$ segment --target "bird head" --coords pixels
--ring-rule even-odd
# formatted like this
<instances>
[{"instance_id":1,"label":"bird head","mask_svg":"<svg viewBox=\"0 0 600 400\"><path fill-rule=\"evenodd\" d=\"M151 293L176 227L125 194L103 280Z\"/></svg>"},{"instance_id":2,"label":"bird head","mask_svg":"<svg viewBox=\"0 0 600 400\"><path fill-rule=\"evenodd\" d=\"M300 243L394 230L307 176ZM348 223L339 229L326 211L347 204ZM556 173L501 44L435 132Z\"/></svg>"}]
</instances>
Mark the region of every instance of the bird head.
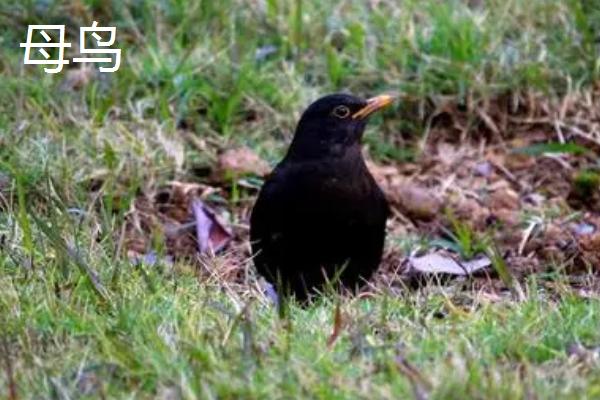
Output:
<instances>
[{"instance_id":1,"label":"bird head","mask_svg":"<svg viewBox=\"0 0 600 400\"><path fill-rule=\"evenodd\" d=\"M295 133L288 155L293 158L312 159L317 158L342 156L352 149L359 151L360 142L369 116L373 113L393 103L394 97L390 95L381 95L366 100L358 97L346 94L330 94L315 101L304 111L298 124Z\"/></svg>"}]
</instances>

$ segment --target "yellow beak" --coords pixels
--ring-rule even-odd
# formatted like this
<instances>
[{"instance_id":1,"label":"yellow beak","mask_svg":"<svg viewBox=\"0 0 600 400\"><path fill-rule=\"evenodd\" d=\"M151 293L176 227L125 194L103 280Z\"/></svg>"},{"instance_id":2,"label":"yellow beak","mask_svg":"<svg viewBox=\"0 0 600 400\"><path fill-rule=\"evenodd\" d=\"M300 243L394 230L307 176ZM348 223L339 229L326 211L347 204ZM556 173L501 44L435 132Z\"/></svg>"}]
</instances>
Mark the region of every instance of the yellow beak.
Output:
<instances>
[{"instance_id":1,"label":"yellow beak","mask_svg":"<svg viewBox=\"0 0 600 400\"><path fill-rule=\"evenodd\" d=\"M367 100L367 105L356 112L352 116L353 120L354 119L358 118L363 119L367 117L374 112L375 112L388 106L394 101L396 97L388 94L385 94L374 97Z\"/></svg>"}]
</instances>

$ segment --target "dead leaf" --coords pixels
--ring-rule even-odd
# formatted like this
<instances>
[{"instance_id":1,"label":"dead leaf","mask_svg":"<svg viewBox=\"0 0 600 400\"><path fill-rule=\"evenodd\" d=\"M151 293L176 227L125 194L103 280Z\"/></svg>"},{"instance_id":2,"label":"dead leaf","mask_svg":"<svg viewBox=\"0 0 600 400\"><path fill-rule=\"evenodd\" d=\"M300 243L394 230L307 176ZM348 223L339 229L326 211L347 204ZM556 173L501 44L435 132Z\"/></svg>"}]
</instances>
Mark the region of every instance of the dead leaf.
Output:
<instances>
[{"instance_id":1,"label":"dead leaf","mask_svg":"<svg viewBox=\"0 0 600 400\"><path fill-rule=\"evenodd\" d=\"M270 300L272 304L276 306L278 308L280 303L279 302L279 297L273 285L265 280L264 279L261 286L263 287L264 293L268 300Z\"/></svg>"},{"instance_id":2,"label":"dead leaf","mask_svg":"<svg viewBox=\"0 0 600 400\"><path fill-rule=\"evenodd\" d=\"M240 147L242 148L230 149L225 151L218 157L217 166L213 177L217 180L227 179L231 177L239 177L249 175L264 176L268 174L270 170L270 167L266 161L261 158L252 150L246 147Z\"/></svg>"},{"instance_id":3,"label":"dead leaf","mask_svg":"<svg viewBox=\"0 0 600 400\"><path fill-rule=\"evenodd\" d=\"M502 222L503 225L507 227L517 227L520 223L520 214L518 210L503 209L499 209L491 214L491 217L496 220Z\"/></svg>"},{"instance_id":4,"label":"dead leaf","mask_svg":"<svg viewBox=\"0 0 600 400\"><path fill-rule=\"evenodd\" d=\"M513 190L507 187L505 187L494 191L490 194L489 201L489 205L490 209L494 212L501 210L515 210L519 208L519 195Z\"/></svg>"},{"instance_id":5,"label":"dead leaf","mask_svg":"<svg viewBox=\"0 0 600 400\"><path fill-rule=\"evenodd\" d=\"M448 167L452 166L461 159L462 153L460 148L449 143L444 142L440 142L437 146L437 156L440 162Z\"/></svg>"},{"instance_id":6,"label":"dead leaf","mask_svg":"<svg viewBox=\"0 0 600 400\"><path fill-rule=\"evenodd\" d=\"M201 255L208 252L215 253L223 249L229 242L232 238L231 232L222 224L217 219L213 211L204 204L200 199L197 198L192 201L192 208L196 224L196 235L198 250Z\"/></svg>"},{"instance_id":7,"label":"dead leaf","mask_svg":"<svg viewBox=\"0 0 600 400\"><path fill-rule=\"evenodd\" d=\"M443 202L433 190L415 183L406 181L406 179L395 166L384 166L368 161L367 166L370 172L390 203L398 208L407 215L417 220L423 220L428 221L434 219L439 213Z\"/></svg>"},{"instance_id":8,"label":"dead leaf","mask_svg":"<svg viewBox=\"0 0 600 400\"><path fill-rule=\"evenodd\" d=\"M409 263L409 272L416 272L421 274L434 275L444 275L467 276L487 268L491 266L491 261L487 256L483 256L467 261L460 262L448 256L437 253L432 253L418 257L410 257L408 261Z\"/></svg>"},{"instance_id":9,"label":"dead leaf","mask_svg":"<svg viewBox=\"0 0 600 400\"><path fill-rule=\"evenodd\" d=\"M218 220L214 212L201 200L216 190L209 186L198 184L174 181L152 193L140 196L134 201L132 210L128 213L124 244L126 250L129 257L137 261L142 260L148 260L156 249L152 248L153 241L157 238L164 238L166 246L166 254L175 258L186 257L193 257L197 254L209 251L218 252L232 239L232 234L228 228Z\"/></svg>"},{"instance_id":10,"label":"dead leaf","mask_svg":"<svg viewBox=\"0 0 600 400\"><path fill-rule=\"evenodd\" d=\"M598 270L600 267L600 233L594 233L596 234L581 236L579 239L579 245L582 251L582 256L585 262L593 266Z\"/></svg>"}]
</instances>

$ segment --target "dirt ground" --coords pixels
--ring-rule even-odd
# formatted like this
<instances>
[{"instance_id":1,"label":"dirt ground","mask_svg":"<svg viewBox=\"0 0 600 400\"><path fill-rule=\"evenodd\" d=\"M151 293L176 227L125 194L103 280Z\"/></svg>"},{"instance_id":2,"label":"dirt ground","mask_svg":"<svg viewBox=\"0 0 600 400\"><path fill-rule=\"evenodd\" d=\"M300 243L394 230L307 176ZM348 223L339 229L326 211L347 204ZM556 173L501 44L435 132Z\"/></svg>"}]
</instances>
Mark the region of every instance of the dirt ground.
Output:
<instances>
[{"instance_id":1,"label":"dirt ground","mask_svg":"<svg viewBox=\"0 0 600 400\"><path fill-rule=\"evenodd\" d=\"M520 280L532 274L566 273L568 283L583 289L598 285L589 281L589 272L600 273L600 85L591 91L568 94L559 102L550 101L543 95L524 94L499 97L492 101L458 104L452 99L434 99L425 104L422 120L426 129L422 137L404 138L399 134L401 145L418 149L418 154L411 162L379 163L372 160L367 149L365 156L370 169L392 204L393 216L388 222L388 240L385 257L375 282L385 282L392 287L396 281L404 282L407 276L413 276L414 257L435 254L460 264L480 255L489 260L480 273L473 273L484 286L505 287L513 277ZM176 182L140 196L128 214L128 224L121 238L130 257L154 260L157 242L163 243L168 262L182 257L206 263L207 256L199 253L218 253L221 277L239 281L250 262L248 239L248 217L259 186L254 178L268 175L269 166L248 148L224 149L216 167L202 183ZM435 264L432 271L416 271L425 275L436 272ZM408 98L406 109L412 107Z\"/></svg>"}]
</instances>

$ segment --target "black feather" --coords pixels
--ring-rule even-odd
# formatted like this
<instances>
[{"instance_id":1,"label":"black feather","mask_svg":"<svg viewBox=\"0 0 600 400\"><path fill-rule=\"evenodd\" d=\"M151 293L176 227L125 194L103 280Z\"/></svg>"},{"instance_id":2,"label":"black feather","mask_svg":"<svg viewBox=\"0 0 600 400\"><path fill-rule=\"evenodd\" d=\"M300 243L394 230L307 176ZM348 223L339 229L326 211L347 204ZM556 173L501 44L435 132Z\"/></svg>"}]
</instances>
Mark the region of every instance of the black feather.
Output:
<instances>
[{"instance_id":1,"label":"black feather","mask_svg":"<svg viewBox=\"0 0 600 400\"><path fill-rule=\"evenodd\" d=\"M302 301L316 291L323 289L326 282L338 277L337 283L353 290L360 287L378 267L382 256L385 236L385 226L389 211L385 197L366 167L360 145L366 123L365 119L353 119L351 115L367 104L365 100L345 94L335 94L316 100L302 115L286 157L275 169L262 188L251 215L251 242L257 271L278 288L279 295L291 293ZM333 110L341 106L349 108L350 116L340 118L346 109Z\"/></svg>"}]
</instances>

